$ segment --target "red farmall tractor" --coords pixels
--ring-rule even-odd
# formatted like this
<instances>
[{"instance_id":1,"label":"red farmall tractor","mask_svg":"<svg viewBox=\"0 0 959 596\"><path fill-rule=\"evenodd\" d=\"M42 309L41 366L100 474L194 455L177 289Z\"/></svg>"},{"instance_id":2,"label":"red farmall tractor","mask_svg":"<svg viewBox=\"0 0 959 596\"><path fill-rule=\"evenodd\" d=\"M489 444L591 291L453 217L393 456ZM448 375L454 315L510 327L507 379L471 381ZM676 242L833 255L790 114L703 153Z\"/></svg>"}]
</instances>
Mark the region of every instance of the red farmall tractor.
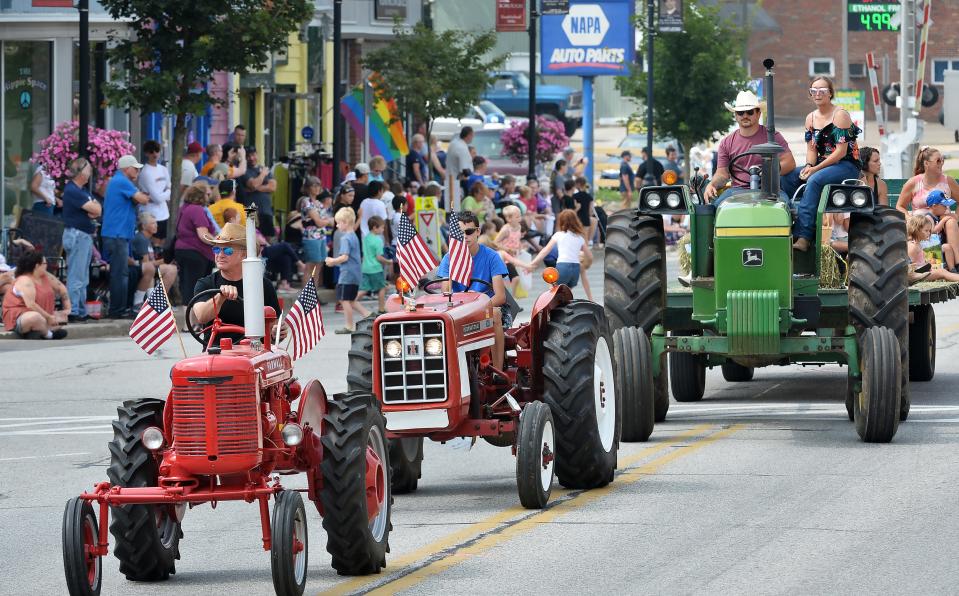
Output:
<instances>
[{"instance_id":1,"label":"red farmall tractor","mask_svg":"<svg viewBox=\"0 0 959 596\"><path fill-rule=\"evenodd\" d=\"M171 371L172 388L166 400L141 399L124 402L113 425L108 482L97 483L94 489L68 501L63 520L63 557L67 584L71 595L94 595L100 593L102 557L108 553L108 518L121 573L133 581L162 581L174 572L185 513L196 505L241 500L258 505L264 550L270 551L273 581L277 595L301 595L305 587L308 549L307 514L300 492L305 492L322 516L333 567L341 574L371 574L384 567L391 525L388 451L384 419L374 397L367 392L353 392L329 397L317 379L302 385L294 377L290 355L271 344L268 331L276 317L272 307L263 308L262 270L249 273L244 261L244 318L247 328L222 324L217 315L210 327L206 353L179 361ZM303 472L309 487L302 491L283 489L278 476ZM218 289L196 295L188 307L211 297Z\"/></svg>"},{"instance_id":2,"label":"red farmall tractor","mask_svg":"<svg viewBox=\"0 0 959 596\"><path fill-rule=\"evenodd\" d=\"M574 300L568 286L553 285L535 301L530 322L504 330L506 355L503 371L491 365L491 350L494 343L493 308L485 292L441 293L442 278L420 285L426 294L414 299L406 282L399 281L400 294L390 298L385 315L362 321L353 335L349 359L349 389L373 392L380 400L387 421L393 493L415 492L421 472L424 437L441 442L461 437L481 437L495 446L511 447L516 459L516 478L521 503L528 508L543 508L549 500L554 475L568 488L598 488L611 482L615 471L620 429L619 410L621 387L614 376L613 345L603 307L591 302ZM547 269L543 277L552 285L558 277L555 269Z\"/></svg>"}]
</instances>

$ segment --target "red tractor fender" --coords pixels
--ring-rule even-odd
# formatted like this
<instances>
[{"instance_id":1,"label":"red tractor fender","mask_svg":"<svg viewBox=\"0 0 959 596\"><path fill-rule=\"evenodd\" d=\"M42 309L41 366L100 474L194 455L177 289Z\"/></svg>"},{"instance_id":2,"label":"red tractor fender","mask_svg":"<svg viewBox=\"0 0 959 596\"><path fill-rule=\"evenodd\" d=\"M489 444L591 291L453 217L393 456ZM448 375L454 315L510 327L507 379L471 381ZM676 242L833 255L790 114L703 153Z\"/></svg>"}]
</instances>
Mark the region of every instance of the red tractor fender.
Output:
<instances>
[{"instance_id":1,"label":"red tractor fender","mask_svg":"<svg viewBox=\"0 0 959 596\"><path fill-rule=\"evenodd\" d=\"M528 349L533 348L537 338L541 337L541 331L548 322L550 312L555 308L566 305L573 300L572 290L567 285L557 284L548 289L538 297L532 309L530 321L525 338L517 338L519 347ZM541 355L535 359L541 362Z\"/></svg>"},{"instance_id":2,"label":"red tractor fender","mask_svg":"<svg viewBox=\"0 0 959 596\"><path fill-rule=\"evenodd\" d=\"M318 380L314 379L308 382L304 388L300 397L297 413L297 421L302 426L309 424L312 429L314 434L319 438L322 434L322 428L323 418L325 414L327 397L325 390L322 385Z\"/></svg>"}]
</instances>

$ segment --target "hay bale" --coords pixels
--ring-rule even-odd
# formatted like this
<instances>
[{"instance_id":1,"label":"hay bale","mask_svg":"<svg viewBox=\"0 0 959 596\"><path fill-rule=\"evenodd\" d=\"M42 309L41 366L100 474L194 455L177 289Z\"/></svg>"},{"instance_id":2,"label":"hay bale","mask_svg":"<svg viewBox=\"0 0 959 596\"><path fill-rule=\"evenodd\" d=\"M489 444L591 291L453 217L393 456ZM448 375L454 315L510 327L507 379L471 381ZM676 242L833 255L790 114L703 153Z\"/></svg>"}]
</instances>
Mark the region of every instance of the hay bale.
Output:
<instances>
[{"instance_id":1,"label":"hay bale","mask_svg":"<svg viewBox=\"0 0 959 596\"><path fill-rule=\"evenodd\" d=\"M678 240L677 245L679 260L679 265L681 270L684 275L690 274L691 270L691 255L687 247L692 242L691 233L687 233Z\"/></svg>"},{"instance_id":2,"label":"hay bale","mask_svg":"<svg viewBox=\"0 0 959 596\"><path fill-rule=\"evenodd\" d=\"M836 289L846 287L846 280L842 270L848 271L848 267L840 268L838 260L843 259L832 247L827 244L820 244L820 287L830 289Z\"/></svg>"}]
</instances>

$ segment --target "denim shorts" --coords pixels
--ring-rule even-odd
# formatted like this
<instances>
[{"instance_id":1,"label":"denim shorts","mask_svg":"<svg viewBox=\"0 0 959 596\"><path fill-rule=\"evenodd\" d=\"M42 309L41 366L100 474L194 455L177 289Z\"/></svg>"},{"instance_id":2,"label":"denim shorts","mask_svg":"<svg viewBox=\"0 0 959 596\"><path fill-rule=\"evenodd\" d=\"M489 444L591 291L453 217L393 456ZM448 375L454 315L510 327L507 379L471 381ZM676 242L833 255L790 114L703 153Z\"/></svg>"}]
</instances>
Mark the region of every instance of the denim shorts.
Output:
<instances>
[{"instance_id":1,"label":"denim shorts","mask_svg":"<svg viewBox=\"0 0 959 596\"><path fill-rule=\"evenodd\" d=\"M577 286L580 274L580 263L557 263L556 268L559 274L558 282L572 288Z\"/></svg>"}]
</instances>

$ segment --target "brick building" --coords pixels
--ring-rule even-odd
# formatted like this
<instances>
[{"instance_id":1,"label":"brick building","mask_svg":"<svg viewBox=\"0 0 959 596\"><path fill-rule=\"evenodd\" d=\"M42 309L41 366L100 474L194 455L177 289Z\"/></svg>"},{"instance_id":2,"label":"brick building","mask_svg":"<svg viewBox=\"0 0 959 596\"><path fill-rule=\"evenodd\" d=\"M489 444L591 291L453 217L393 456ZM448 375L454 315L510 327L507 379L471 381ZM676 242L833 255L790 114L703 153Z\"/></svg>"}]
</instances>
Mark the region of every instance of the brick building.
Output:
<instances>
[{"instance_id":1,"label":"brick building","mask_svg":"<svg viewBox=\"0 0 959 596\"><path fill-rule=\"evenodd\" d=\"M763 0L762 7L778 25L778 29L752 33L749 42L749 55L751 74L754 78L763 75L763 58L771 57L776 60L777 87L776 100L777 115L788 117L803 117L812 107L806 92L812 72L829 72L839 87L842 80L842 12L846 6L846 0ZM959 70L959 30L954 24L959 21L959 0L933 0L931 10L932 26L929 33L926 81L932 80L940 92L939 102L933 107L923 109L921 115L926 120L936 120L942 108L942 71L947 68ZM871 50L880 64L888 57L889 72L879 72L880 88L884 81L895 82L899 79L897 43L899 35L898 31L850 31L848 42L849 70L849 88L866 90L867 96L866 118L873 119L875 115L868 98L869 81L865 65L865 54ZM887 107L886 116L889 121L898 121L899 111L894 107Z\"/></svg>"}]
</instances>

